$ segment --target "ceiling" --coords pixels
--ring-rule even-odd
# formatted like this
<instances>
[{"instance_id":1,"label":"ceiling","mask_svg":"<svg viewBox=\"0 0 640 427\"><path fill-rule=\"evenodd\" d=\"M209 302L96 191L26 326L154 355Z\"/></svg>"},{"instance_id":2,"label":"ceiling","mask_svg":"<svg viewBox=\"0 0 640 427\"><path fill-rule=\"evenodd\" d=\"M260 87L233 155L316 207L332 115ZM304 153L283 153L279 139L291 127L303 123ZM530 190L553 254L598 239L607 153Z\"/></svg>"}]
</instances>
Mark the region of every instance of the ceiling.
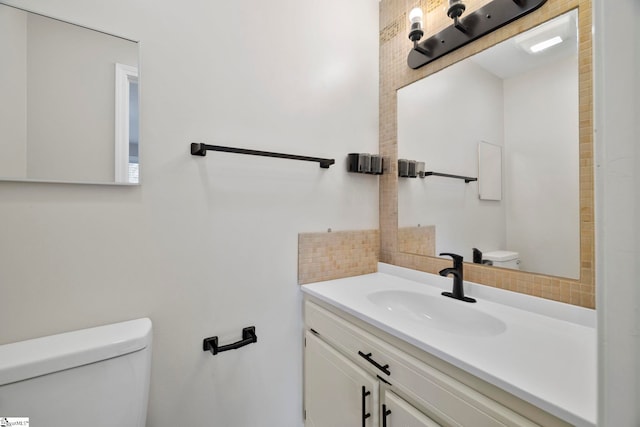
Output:
<instances>
[{"instance_id":1,"label":"ceiling","mask_svg":"<svg viewBox=\"0 0 640 427\"><path fill-rule=\"evenodd\" d=\"M469 59L486 70L503 79L509 78L518 75L549 63L578 53L577 42L578 31L577 26L577 10L573 10L530 30L474 55ZM527 48L536 43L550 39L555 36L560 36L564 42L537 53L531 53Z\"/></svg>"}]
</instances>

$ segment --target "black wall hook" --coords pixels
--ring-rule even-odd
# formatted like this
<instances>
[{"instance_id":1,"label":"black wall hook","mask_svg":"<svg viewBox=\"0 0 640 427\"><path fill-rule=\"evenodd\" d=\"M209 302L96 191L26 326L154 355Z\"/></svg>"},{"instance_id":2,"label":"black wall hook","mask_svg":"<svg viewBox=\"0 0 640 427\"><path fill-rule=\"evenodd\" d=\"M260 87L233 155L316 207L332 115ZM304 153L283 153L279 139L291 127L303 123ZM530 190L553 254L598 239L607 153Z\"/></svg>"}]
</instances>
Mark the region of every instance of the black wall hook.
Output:
<instances>
[{"instance_id":1,"label":"black wall hook","mask_svg":"<svg viewBox=\"0 0 640 427\"><path fill-rule=\"evenodd\" d=\"M203 340L203 351L210 351L214 355L225 351L237 349L247 345L253 343L257 342L257 336L255 332L255 326L251 326L242 329L242 340L234 343L222 346L218 346L218 336L214 336Z\"/></svg>"}]
</instances>

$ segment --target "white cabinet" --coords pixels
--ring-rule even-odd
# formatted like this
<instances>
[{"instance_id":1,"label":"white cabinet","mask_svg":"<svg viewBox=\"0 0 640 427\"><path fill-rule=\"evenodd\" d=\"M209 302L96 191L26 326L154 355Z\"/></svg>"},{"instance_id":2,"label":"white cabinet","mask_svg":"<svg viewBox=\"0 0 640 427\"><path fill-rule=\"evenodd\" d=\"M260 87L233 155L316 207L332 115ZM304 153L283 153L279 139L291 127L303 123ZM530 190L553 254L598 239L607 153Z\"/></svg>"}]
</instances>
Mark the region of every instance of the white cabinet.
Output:
<instances>
[{"instance_id":1,"label":"white cabinet","mask_svg":"<svg viewBox=\"0 0 640 427\"><path fill-rule=\"evenodd\" d=\"M480 427L514 427L563 426L568 425L544 412L525 405L502 392L503 404L489 397L481 381L467 374L467 383L461 382L462 373L449 374L437 364L424 363L429 357L419 358L383 340L373 327L362 328L340 316L307 299L305 306L306 343L305 356L305 393L306 427L347 427L363 425L369 427L459 426ZM362 425L363 407L365 415L370 414ZM366 396L362 402L363 385ZM512 403L518 412L511 408Z\"/></svg>"},{"instance_id":2,"label":"white cabinet","mask_svg":"<svg viewBox=\"0 0 640 427\"><path fill-rule=\"evenodd\" d=\"M435 422L389 390L381 392L378 379L366 372L313 334L307 331L305 337L305 427L359 426L372 427L441 427ZM384 395L382 406L378 405L379 395ZM378 413L382 418L381 424L378 421Z\"/></svg>"},{"instance_id":3,"label":"white cabinet","mask_svg":"<svg viewBox=\"0 0 640 427\"><path fill-rule=\"evenodd\" d=\"M392 392L386 391L384 395L381 414L382 420L381 427L440 427L440 425L412 406Z\"/></svg>"},{"instance_id":4,"label":"white cabinet","mask_svg":"<svg viewBox=\"0 0 640 427\"><path fill-rule=\"evenodd\" d=\"M378 410L379 386L377 378L369 374L308 331L305 335L305 427L332 427L349 426L378 427Z\"/></svg>"}]
</instances>

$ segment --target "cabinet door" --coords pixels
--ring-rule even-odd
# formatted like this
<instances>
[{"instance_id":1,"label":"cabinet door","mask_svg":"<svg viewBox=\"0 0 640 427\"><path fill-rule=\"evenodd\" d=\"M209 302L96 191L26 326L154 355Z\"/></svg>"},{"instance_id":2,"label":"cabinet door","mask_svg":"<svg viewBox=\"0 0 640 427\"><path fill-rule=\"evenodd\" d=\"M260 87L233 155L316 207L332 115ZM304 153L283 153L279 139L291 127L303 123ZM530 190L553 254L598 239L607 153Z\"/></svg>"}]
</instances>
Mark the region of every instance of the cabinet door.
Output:
<instances>
[{"instance_id":1,"label":"cabinet door","mask_svg":"<svg viewBox=\"0 0 640 427\"><path fill-rule=\"evenodd\" d=\"M440 427L440 425L399 397L392 392L386 391L383 405L382 406L382 427Z\"/></svg>"},{"instance_id":2,"label":"cabinet door","mask_svg":"<svg viewBox=\"0 0 640 427\"><path fill-rule=\"evenodd\" d=\"M307 331L305 337L305 427L378 427L378 405L379 387L377 379L367 373L316 336Z\"/></svg>"}]
</instances>

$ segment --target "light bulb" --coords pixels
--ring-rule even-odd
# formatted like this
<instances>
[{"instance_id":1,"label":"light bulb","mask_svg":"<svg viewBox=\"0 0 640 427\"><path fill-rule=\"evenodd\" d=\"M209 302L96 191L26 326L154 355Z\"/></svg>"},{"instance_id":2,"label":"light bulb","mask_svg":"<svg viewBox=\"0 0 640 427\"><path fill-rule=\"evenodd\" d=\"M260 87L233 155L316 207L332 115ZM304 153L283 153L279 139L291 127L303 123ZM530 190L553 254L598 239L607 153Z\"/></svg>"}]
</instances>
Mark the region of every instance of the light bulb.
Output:
<instances>
[{"instance_id":1,"label":"light bulb","mask_svg":"<svg viewBox=\"0 0 640 427\"><path fill-rule=\"evenodd\" d=\"M411 25L409 36L410 40L415 43L420 40L424 33L422 29L422 22L423 13L420 8L415 8L410 11L409 16L410 21Z\"/></svg>"},{"instance_id":2,"label":"light bulb","mask_svg":"<svg viewBox=\"0 0 640 427\"><path fill-rule=\"evenodd\" d=\"M422 8L417 7L413 9L412 9L409 14L409 19L412 24L417 23L422 23L423 13L421 9Z\"/></svg>"}]
</instances>

